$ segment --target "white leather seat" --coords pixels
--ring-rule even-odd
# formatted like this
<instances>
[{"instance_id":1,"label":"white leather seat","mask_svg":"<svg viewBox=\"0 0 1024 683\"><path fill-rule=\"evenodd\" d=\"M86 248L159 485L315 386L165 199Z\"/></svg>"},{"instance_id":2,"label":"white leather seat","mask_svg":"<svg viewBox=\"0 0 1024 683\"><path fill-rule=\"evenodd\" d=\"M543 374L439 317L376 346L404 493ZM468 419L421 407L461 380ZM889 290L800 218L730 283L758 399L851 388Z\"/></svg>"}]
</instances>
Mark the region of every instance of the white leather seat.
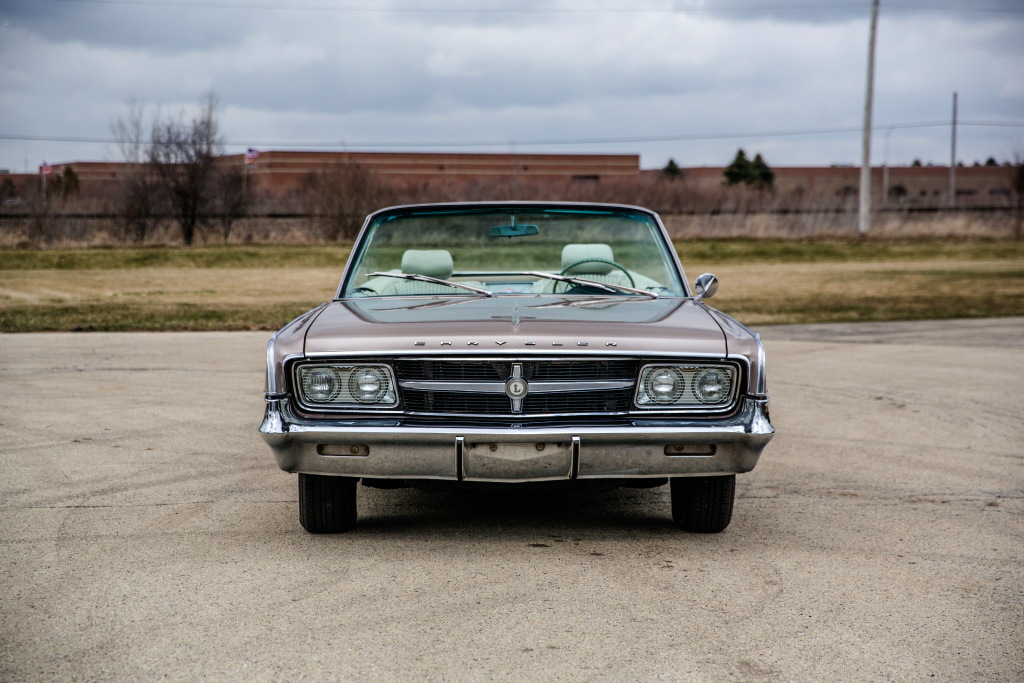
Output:
<instances>
[{"instance_id":1,"label":"white leather seat","mask_svg":"<svg viewBox=\"0 0 1024 683\"><path fill-rule=\"evenodd\" d=\"M606 243L580 243L578 244L568 244L563 247L561 258L562 274L608 284L616 284L630 286L630 280L623 271L614 265L614 256L612 248ZM560 293L571 289L574 285L562 282L544 280L538 282L534 288L534 292L551 293Z\"/></svg>"},{"instance_id":2,"label":"white leather seat","mask_svg":"<svg viewBox=\"0 0 1024 683\"><path fill-rule=\"evenodd\" d=\"M446 250L410 250L405 251L402 258L401 269L403 273L422 275L447 280L453 275L453 260L451 254Z\"/></svg>"},{"instance_id":3,"label":"white leather seat","mask_svg":"<svg viewBox=\"0 0 1024 683\"><path fill-rule=\"evenodd\" d=\"M569 244L563 247L561 259L562 271L564 275L606 275L617 269L611 264L614 260L612 248L608 245L601 243L585 243L583 244Z\"/></svg>"}]
</instances>

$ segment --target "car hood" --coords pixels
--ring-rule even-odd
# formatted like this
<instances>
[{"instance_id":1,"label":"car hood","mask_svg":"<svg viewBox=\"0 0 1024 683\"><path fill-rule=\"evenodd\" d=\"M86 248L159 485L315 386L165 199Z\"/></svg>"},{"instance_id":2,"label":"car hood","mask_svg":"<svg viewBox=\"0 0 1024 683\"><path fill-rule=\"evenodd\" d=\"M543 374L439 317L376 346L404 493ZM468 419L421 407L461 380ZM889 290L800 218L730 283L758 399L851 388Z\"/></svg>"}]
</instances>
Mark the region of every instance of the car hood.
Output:
<instances>
[{"instance_id":1,"label":"car hood","mask_svg":"<svg viewBox=\"0 0 1024 683\"><path fill-rule=\"evenodd\" d=\"M554 295L430 298L372 298L339 300L326 305L307 330L304 353L308 356L409 353L426 351L507 353L551 351L581 353L606 352L726 355L727 349L723 331L703 306L690 299L671 298L649 299L614 297L573 298Z\"/></svg>"}]
</instances>

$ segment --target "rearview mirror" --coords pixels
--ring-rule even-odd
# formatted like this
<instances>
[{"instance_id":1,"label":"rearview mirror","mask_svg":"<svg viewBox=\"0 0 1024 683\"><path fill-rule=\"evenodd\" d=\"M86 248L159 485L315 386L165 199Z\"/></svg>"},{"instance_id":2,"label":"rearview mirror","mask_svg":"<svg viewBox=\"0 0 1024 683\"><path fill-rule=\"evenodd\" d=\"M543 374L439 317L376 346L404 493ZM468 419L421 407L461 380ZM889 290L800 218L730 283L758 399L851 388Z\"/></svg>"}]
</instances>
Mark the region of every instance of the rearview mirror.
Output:
<instances>
[{"instance_id":1,"label":"rearview mirror","mask_svg":"<svg viewBox=\"0 0 1024 683\"><path fill-rule=\"evenodd\" d=\"M538 226L529 224L513 225L497 226L490 228L489 237L513 237L533 235L539 234L539 230Z\"/></svg>"}]
</instances>

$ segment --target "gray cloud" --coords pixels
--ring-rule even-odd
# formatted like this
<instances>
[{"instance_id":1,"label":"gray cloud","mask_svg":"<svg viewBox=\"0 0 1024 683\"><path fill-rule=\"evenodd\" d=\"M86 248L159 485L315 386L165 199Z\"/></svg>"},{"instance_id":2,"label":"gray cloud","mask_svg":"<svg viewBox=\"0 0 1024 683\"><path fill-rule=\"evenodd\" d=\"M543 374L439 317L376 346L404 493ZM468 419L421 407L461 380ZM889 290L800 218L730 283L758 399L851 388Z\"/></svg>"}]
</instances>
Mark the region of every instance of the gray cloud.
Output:
<instances>
[{"instance_id":1,"label":"gray cloud","mask_svg":"<svg viewBox=\"0 0 1024 683\"><path fill-rule=\"evenodd\" d=\"M641 152L646 166L662 165L670 156L687 165L725 164L738 146L763 152L773 164L855 163L859 158L859 135L855 132L779 137L772 133L859 127L863 103L869 3L797 0L712 2L655 0L627 5L620 0L539 2L438 0L414 5L421 11L363 11L265 10L55 2L22 3L0 9L0 133L48 137L107 137L110 120L124 113L129 95L168 114L193 106L207 89L219 94L225 136L239 144L316 142L360 148L370 143L433 142L436 150L459 141L494 141L487 149ZM1020 1L908 0L883 6L879 38L875 123L883 128L875 142L875 162L909 163L912 158L946 161L949 127L883 130L886 124L948 120L952 91L960 91L962 119L1011 122L1024 120L1023 13L984 11L1022 9ZM111 157L111 146L0 139L0 167L22 169L27 154L30 163ZM966 161L1007 154L1024 134L1024 128L965 127L961 143ZM711 136L720 133L763 134L730 139L531 146L528 141ZM369 3L367 8L401 8L403 3ZM421 10L463 7L465 12Z\"/></svg>"}]
</instances>

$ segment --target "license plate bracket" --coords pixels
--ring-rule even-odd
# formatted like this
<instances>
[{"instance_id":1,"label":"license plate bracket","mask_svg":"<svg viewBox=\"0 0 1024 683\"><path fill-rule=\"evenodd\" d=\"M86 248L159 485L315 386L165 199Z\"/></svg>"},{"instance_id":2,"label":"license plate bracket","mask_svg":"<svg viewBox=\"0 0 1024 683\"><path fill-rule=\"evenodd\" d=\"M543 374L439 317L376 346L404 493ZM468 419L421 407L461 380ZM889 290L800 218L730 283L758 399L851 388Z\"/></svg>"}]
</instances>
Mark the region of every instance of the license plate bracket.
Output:
<instances>
[{"instance_id":1,"label":"license plate bracket","mask_svg":"<svg viewBox=\"0 0 1024 683\"><path fill-rule=\"evenodd\" d=\"M573 439L567 438L563 441L489 441L472 437L462 438L462 478L468 481L517 482L570 479L573 472Z\"/></svg>"}]
</instances>

